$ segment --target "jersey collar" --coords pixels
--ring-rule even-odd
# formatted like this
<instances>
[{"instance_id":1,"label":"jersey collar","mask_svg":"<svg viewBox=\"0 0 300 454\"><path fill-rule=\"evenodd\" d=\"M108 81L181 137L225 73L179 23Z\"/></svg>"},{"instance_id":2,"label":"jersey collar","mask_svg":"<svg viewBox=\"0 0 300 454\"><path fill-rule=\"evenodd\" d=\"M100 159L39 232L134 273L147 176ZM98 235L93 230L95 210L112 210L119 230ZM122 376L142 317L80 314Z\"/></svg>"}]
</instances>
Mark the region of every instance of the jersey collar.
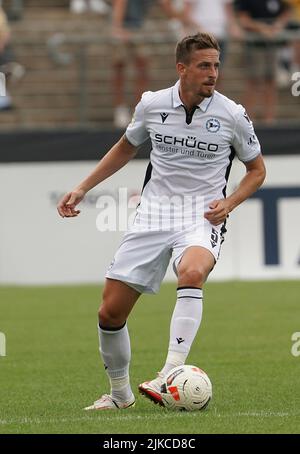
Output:
<instances>
[{"instance_id":1,"label":"jersey collar","mask_svg":"<svg viewBox=\"0 0 300 454\"><path fill-rule=\"evenodd\" d=\"M180 82L179 79L173 87L172 92L173 103L173 107L176 108L180 106L183 106L183 104L180 98L179 93L179 88ZM198 106L203 112L207 112L206 111L213 98L213 94L212 96L208 98L204 98L203 100Z\"/></svg>"}]
</instances>

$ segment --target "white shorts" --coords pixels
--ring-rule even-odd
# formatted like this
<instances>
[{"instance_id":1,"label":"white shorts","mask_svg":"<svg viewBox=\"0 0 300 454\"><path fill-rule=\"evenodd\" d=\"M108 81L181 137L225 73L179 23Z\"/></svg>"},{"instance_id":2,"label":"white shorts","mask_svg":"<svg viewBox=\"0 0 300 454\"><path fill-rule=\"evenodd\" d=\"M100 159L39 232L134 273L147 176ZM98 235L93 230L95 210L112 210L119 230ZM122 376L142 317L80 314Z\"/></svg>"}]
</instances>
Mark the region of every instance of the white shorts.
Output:
<instances>
[{"instance_id":1,"label":"white shorts","mask_svg":"<svg viewBox=\"0 0 300 454\"><path fill-rule=\"evenodd\" d=\"M119 280L127 284L141 293L157 293L164 277L171 258L173 261L173 269L177 276L177 267L186 249L192 246L200 246L209 250L217 261L226 230L224 224L218 226L214 226L204 219L204 225L194 225L179 231L144 230L140 231L131 230L125 234L124 238L111 263L106 274L106 278Z\"/></svg>"}]
</instances>

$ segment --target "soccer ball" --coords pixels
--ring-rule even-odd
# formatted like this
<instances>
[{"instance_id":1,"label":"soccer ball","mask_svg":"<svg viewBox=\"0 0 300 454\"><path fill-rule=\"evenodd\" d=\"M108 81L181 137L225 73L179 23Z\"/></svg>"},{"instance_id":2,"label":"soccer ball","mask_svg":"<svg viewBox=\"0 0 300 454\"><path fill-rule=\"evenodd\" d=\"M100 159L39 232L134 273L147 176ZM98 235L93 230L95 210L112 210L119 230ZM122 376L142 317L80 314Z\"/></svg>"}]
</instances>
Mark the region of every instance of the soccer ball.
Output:
<instances>
[{"instance_id":1,"label":"soccer ball","mask_svg":"<svg viewBox=\"0 0 300 454\"><path fill-rule=\"evenodd\" d=\"M183 365L174 368L165 376L161 387L162 402L167 409L180 411L191 411L202 410L207 407L208 404L212 397L212 385L210 380L206 373L198 367L191 365Z\"/></svg>"}]
</instances>

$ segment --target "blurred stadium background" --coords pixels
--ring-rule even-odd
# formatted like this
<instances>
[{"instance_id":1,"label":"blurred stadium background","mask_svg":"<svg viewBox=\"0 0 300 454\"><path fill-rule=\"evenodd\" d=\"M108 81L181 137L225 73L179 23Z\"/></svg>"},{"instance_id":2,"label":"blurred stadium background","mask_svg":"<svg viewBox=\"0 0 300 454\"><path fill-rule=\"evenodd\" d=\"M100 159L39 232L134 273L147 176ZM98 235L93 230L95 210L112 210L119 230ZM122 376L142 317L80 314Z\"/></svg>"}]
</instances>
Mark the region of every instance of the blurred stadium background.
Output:
<instances>
[{"instance_id":1,"label":"blurred stadium background","mask_svg":"<svg viewBox=\"0 0 300 454\"><path fill-rule=\"evenodd\" d=\"M0 432L79 431L96 431L100 420L99 432L107 433L143 431L153 433L160 427L159 411L144 403L136 421L116 427L117 422L97 416L81 420L73 408L82 406L97 393L99 369L95 323L99 292L95 287L77 287L77 284L100 284L124 232L99 231L102 196L109 196L113 207L126 208L131 200L130 215L141 188L149 156L149 145L144 146L135 160L86 197L79 219L66 221L57 216L55 207L58 200L92 169L96 162L124 132L113 125L113 95L111 87L111 53L108 16L95 14L76 15L69 12L69 0L5 0L2 4L11 20L12 44L16 60L25 70L20 80L10 86L13 108L0 113L0 186L1 208L0 237L0 331L7 336L7 356L0 357L2 372L2 394ZM287 401L278 399L275 389L282 385L273 377L271 385L268 377L285 365L283 382L286 390L292 382L296 388L295 367L299 371L299 360L290 354L292 333L299 331L300 259L299 229L300 225L300 91L293 97L292 88L296 82L291 73L285 81L278 79L278 115L274 124L268 125L257 119L256 128L266 160L268 176L264 187L232 215L220 262L210 281L228 281L225 294L218 282L209 283L208 292L215 301L209 313L211 324L221 311L225 319L232 312L249 331L240 333L242 339L240 357L237 353L238 336L232 337L229 321L217 324L218 334L227 329L224 357L221 340L214 348L215 339L205 336L201 364L214 374L219 402L224 404L223 385L228 397L234 388L218 376L218 370L227 376L233 371L239 375L234 386L239 387L239 399L243 400L243 388L250 396L248 374L255 369L259 355L259 379L264 383L256 401L251 398L241 411L242 423L220 421L213 429L214 415L224 412L230 417L230 397L225 398L226 405L214 407L202 429L208 432L271 432L297 432L295 422L299 415L299 400L290 392ZM155 5L150 12L150 19L155 25L157 34L144 37L150 48L149 90L155 90L170 86L176 81L173 56L176 39L159 7ZM221 92L238 102L242 101L246 75L242 42L230 41ZM142 351L133 366L134 381L145 380L145 374L153 374L148 364L160 365L167 343L161 352L159 342L152 354L135 339L134 349ZM73 382L79 397L69 408L64 399L64 393L72 400L71 390L63 386L59 393L55 383L47 382L48 373L61 381L64 365L66 376ZM158 431L194 433L201 429L190 417L186 425L180 426L181 417ZM65 330L73 336L76 355L65 336L66 351L56 350L62 361L51 357L48 363L45 359L60 341ZM132 322L138 335L144 336L140 326L148 323L152 301L143 312L139 312L140 324ZM229 304L228 313L223 308L223 295L231 300L230 282L243 301ZM243 171L239 163L234 163L229 190L236 185ZM50 335L38 346L45 326L49 321L49 333L60 319L56 338ZM166 284L160 300L174 298L175 284ZM52 409L43 414L43 400L50 389L53 394ZM171 309L169 304L158 314L167 327ZM261 296L253 314L249 309L252 303L249 294ZM133 98L134 84L129 76L126 91L128 99ZM128 188L128 200L119 200L119 187ZM22 403L20 411L11 410L15 396ZM65 289L36 286L69 284ZM86 342L81 331L82 317L88 338ZM83 381L89 390L88 399L80 387ZM239 415L239 402L235 401L233 413ZM274 316L272 302L275 298L278 317ZM165 281L175 281L169 269ZM284 323L278 341L274 340L280 330L280 319ZM69 354L78 365L78 369L67 360ZM43 397L34 403L35 389ZM147 425L138 425L138 417L147 420ZM287 279L285 283L274 286L273 281ZM197 353L193 350L193 361L199 363ZM62 420L71 411L69 423ZM39 331L34 317L38 312ZM266 398L265 390L270 391L271 399ZM90 374L86 368L95 375L89 384ZM246 365L242 352L249 358ZM275 343L267 343L270 335ZM287 312L281 307L286 302ZM46 390L42 385L46 379Z\"/></svg>"}]
</instances>

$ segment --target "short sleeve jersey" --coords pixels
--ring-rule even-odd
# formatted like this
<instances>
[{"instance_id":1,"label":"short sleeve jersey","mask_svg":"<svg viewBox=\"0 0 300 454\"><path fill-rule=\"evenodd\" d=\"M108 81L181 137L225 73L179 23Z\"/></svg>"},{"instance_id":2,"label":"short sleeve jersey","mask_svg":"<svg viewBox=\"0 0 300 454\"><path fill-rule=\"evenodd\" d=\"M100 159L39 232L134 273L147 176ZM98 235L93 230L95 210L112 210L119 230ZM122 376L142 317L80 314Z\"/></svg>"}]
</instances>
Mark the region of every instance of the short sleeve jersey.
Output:
<instances>
[{"instance_id":1,"label":"short sleeve jersey","mask_svg":"<svg viewBox=\"0 0 300 454\"><path fill-rule=\"evenodd\" d=\"M216 91L212 97L204 99L195 109L193 114L188 114L179 96L179 80L174 86L160 91L144 93L139 103L136 107L133 118L126 131L126 137L132 145L139 146L149 138L151 139L152 149L144 183L139 211L146 210L147 202L154 198L178 196L203 197L204 203L204 209L208 209L209 203L214 200L226 197L226 187L233 159L235 155L242 161L246 163L256 158L262 151L251 121L244 108Z\"/></svg>"}]
</instances>

